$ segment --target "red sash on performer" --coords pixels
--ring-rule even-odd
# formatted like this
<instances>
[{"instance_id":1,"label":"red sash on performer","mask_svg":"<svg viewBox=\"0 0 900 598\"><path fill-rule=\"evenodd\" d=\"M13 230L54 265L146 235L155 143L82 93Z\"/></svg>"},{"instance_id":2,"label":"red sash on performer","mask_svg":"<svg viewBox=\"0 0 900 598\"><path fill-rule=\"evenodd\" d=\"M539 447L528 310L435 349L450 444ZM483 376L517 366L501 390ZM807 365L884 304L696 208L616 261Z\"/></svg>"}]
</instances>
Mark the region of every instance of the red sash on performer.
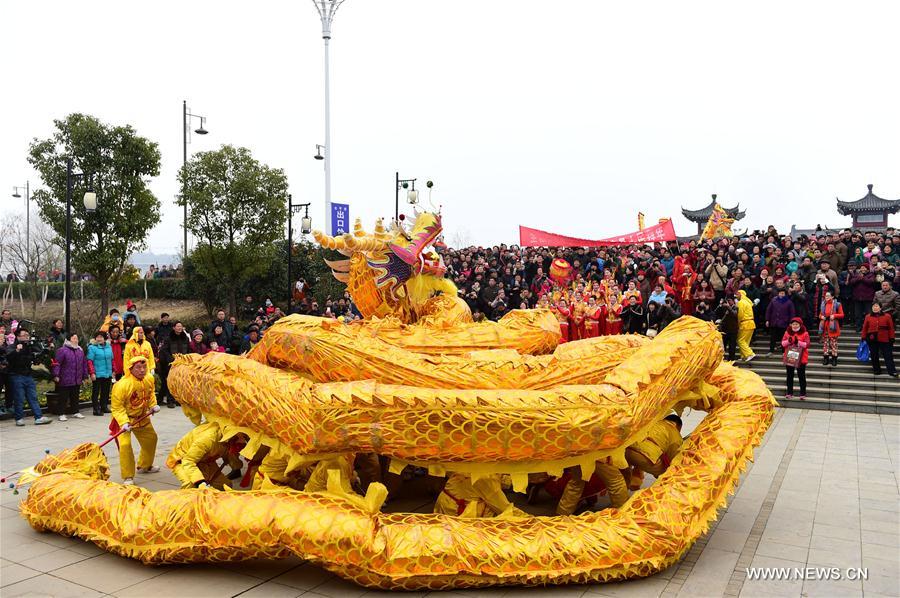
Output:
<instances>
[{"instance_id":1,"label":"red sash on performer","mask_svg":"<svg viewBox=\"0 0 900 598\"><path fill-rule=\"evenodd\" d=\"M111 418L111 421L108 427L110 432L110 436L116 436L119 432L122 429L115 418ZM118 438L115 438L115 443L118 449L119 445Z\"/></svg>"},{"instance_id":2,"label":"red sash on performer","mask_svg":"<svg viewBox=\"0 0 900 598\"><path fill-rule=\"evenodd\" d=\"M454 496L448 491L444 488L443 493L445 494L454 501L457 505L457 516L461 516L463 512L468 504L468 501L461 499L459 499Z\"/></svg>"}]
</instances>

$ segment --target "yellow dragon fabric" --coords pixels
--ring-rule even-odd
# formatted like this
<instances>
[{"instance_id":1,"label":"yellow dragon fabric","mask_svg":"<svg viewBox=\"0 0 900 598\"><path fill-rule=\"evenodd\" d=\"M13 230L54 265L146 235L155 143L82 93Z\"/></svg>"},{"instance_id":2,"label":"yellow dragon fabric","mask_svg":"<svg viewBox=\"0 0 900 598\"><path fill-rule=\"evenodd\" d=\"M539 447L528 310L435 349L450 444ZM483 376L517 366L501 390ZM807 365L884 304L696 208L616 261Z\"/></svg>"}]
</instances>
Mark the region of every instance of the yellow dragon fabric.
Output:
<instances>
[{"instance_id":1,"label":"yellow dragon fabric","mask_svg":"<svg viewBox=\"0 0 900 598\"><path fill-rule=\"evenodd\" d=\"M623 507L571 517L507 517L476 519L436 514L381 514L378 484L371 484L368 497L349 496L335 475L324 492L266 490L226 493L204 490L151 492L106 481L105 460L94 445L81 445L66 455L52 455L36 467L22 513L35 528L82 536L113 552L149 563L199 562L298 555L365 586L398 589L472 587L502 584L532 585L622 579L649 575L675 562L707 528L733 487L772 419L774 400L759 376L722 363L719 336L711 325L687 317L677 321L652 341L626 337L583 343L585 357L604 351L606 362L586 365L587 376L600 376L590 384L578 384L577 375L564 374L565 384L550 388L500 388L514 356L490 351L470 367L492 372L498 389L458 388L459 378L442 383L422 373L429 386L400 385L393 380L430 359L437 367L458 357L410 356L395 369L380 361L381 375L362 369L363 380L317 381L317 367L341 369L326 350L344 331L290 317L270 331L274 337L321 331L321 342L311 333L315 366L289 362L290 352L276 358L271 347L259 349L252 359L214 354L178 358L169 376L172 393L213 420L248 432L253 446L263 444L290 456L298 468L310 460L371 451L439 473L457 471L477 477L505 473L516 479L535 471L558 471L575 463L585 468L604 455L615 459L673 407L705 409L709 414L689 436L668 470L650 487L635 493ZM583 349L578 342L540 362L550 376ZM520 384L529 378L516 373L507 384ZM370 357L383 350L383 344L373 342ZM521 367L537 358L521 355ZM280 359L278 369L264 363Z\"/></svg>"},{"instance_id":2,"label":"yellow dragon fabric","mask_svg":"<svg viewBox=\"0 0 900 598\"><path fill-rule=\"evenodd\" d=\"M328 262L336 277L345 282L365 320L347 324L330 319L289 315L272 327L246 357L212 353L177 357L168 376L169 390L198 424L199 418L249 437L244 457L266 452L261 480L252 491L226 492L196 488L156 492L110 482L106 459L98 445L84 444L48 457L22 474L22 483L32 483L20 512L35 529L80 536L109 551L150 564L203 562L299 556L366 587L407 590L580 583L650 576L677 561L714 521L772 420L776 402L758 375L722 362L722 341L714 326L690 317L678 319L652 340L627 334L560 344L560 329L551 311L512 311L498 322L477 323L444 274L444 264L431 245L441 233L440 214L423 213L408 231L398 224L387 230L379 222L371 236L357 223L353 232L336 238L315 233L321 245L348 258ZM561 475L565 468L578 467L588 477L598 460L623 468L626 448L645 439L666 414L687 408L708 412L654 484L633 494L621 507L574 516L537 517L510 506L494 517L381 512L387 488L373 481L363 497L351 491L351 464L358 453L388 458L393 473L413 464L436 476L448 475L461 487L493 486L508 477L514 490L523 492L530 476Z\"/></svg>"}]
</instances>

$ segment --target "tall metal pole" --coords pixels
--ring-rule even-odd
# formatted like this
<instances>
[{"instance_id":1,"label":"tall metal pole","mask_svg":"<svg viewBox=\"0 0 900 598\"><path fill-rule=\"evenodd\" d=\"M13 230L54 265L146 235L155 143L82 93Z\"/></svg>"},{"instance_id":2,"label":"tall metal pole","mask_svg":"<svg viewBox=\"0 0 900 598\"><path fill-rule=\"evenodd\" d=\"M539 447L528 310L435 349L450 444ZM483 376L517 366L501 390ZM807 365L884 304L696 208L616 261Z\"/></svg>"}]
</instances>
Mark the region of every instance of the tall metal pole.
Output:
<instances>
[{"instance_id":1,"label":"tall metal pole","mask_svg":"<svg viewBox=\"0 0 900 598\"><path fill-rule=\"evenodd\" d=\"M188 113L186 103L186 99L183 102L183 167L182 176L184 177L182 193L182 198L184 202L183 238L184 245L183 248L183 261L187 257L188 247L188 212L186 192L187 183L184 169L187 161L187 149Z\"/></svg>"},{"instance_id":2,"label":"tall metal pole","mask_svg":"<svg viewBox=\"0 0 900 598\"><path fill-rule=\"evenodd\" d=\"M322 35L324 43L325 89L325 152L324 156L325 164L325 223L331 223L331 158L330 115L330 78L329 67L330 63L329 52L329 45L331 37L331 27L335 12L344 0L313 0L320 17L322 25ZM334 233L326 225L326 230L330 233Z\"/></svg>"},{"instance_id":3,"label":"tall metal pole","mask_svg":"<svg viewBox=\"0 0 900 598\"><path fill-rule=\"evenodd\" d=\"M66 214L65 237L66 246L65 251L65 328L67 334L71 333L70 320L71 274L71 210L73 167L73 161L70 156L67 160L66 191Z\"/></svg>"},{"instance_id":4,"label":"tall metal pole","mask_svg":"<svg viewBox=\"0 0 900 598\"><path fill-rule=\"evenodd\" d=\"M293 290L292 271L292 198L291 193L288 196L288 253L287 268L288 288L287 311L287 315L291 315L292 294Z\"/></svg>"},{"instance_id":5,"label":"tall metal pole","mask_svg":"<svg viewBox=\"0 0 900 598\"><path fill-rule=\"evenodd\" d=\"M29 268L31 267L30 256L30 181L26 180L26 260Z\"/></svg>"},{"instance_id":6,"label":"tall metal pole","mask_svg":"<svg viewBox=\"0 0 900 598\"><path fill-rule=\"evenodd\" d=\"M324 49L325 61L325 151L324 155L325 161L324 167L325 173L325 203L326 209L325 222L327 227L331 220L331 157L330 118L330 93L329 60L330 23L327 31L323 28ZM331 235L335 232L326 228Z\"/></svg>"}]
</instances>

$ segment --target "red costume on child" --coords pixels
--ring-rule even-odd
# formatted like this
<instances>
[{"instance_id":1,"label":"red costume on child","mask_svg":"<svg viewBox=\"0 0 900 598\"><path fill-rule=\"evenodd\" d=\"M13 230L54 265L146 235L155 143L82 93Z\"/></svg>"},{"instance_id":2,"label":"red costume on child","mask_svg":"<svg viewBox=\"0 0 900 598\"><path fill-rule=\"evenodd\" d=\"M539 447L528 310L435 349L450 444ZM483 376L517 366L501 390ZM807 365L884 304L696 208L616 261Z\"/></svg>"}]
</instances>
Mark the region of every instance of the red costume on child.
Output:
<instances>
[{"instance_id":1,"label":"red costume on child","mask_svg":"<svg viewBox=\"0 0 900 598\"><path fill-rule=\"evenodd\" d=\"M591 305L589 304L585 311L585 332L586 338L594 338L605 334L606 330L606 312L605 305Z\"/></svg>"},{"instance_id":2,"label":"red costume on child","mask_svg":"<svg viewBox=\"0 0 900 598\"><path fill-rule=\"evenodd\" d=\"M676 300L680 303L681 309L683 315L692 315L694 310L693 290L693 286L696 281L696 275L691 267L681 256L677 256L674 261L673 274L672 276Z\"/></svg>"},{"instance_id":3,"label":"red costume on child","mask_svg":"<svg viewBox=\"0 0 900 598\"><path fill-rule=\"evenodd\" d=\"M555 305L552 309L558 320L560 325L561 337L561 342L568 342L570 339L570 325L569 321L571 316L571 311L567 306L561 305Z\"/></svg>"}]
</instances>

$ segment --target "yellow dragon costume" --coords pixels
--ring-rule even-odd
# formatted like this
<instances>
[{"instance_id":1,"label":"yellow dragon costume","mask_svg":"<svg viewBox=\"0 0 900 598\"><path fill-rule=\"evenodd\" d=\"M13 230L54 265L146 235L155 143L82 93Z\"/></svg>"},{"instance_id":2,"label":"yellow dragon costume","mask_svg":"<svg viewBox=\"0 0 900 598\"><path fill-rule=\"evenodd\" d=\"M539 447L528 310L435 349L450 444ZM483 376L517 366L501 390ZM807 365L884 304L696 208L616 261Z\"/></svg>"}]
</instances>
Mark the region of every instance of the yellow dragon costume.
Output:
<instances>
[{"instance_id":1,"label":"yellow dragon costume","mask_svg":"<svg viewBox=\"0 0 900 598\"><path fill-rule=\"evenodd\" d=\"M191 489L155 492L110 482L105 458L97 445L85 444L46 458L22 478L33 484L20 510L34 528L83 537L109 551L150 563L179 563L301 556L363 586L393 589L425 589L578 583L648 576L676 562L716 517L770 423L776 403L758 375L722 362L721 337L712 325L689 317L674 322L653 340L631 336L602 337L559 345L559 327L550 311L513 311L497 323L475 324L450 282L443 279L442 260L428 247L441 232L439 214L420 214L411 230L377 228L368 236L358 224L353 232L334 239L317 233L319 244L342 252L347 260L329 262L338 277L345 280L366 320L351 324L294 315L280 320L246 358L215 353L178 357L168 377L172 395L218 424L248 435L245 456L265 446L287 473L318 464L316 491L285 489L272 484L246 493ZM525 489L530 473L560 475L565 467L578 467L588 476L599 459L626 468L625 449L644 439L664 415L688 407L708 412L654 485L634 493L621 508L561 517L536 517L508 507L495 517L473 518L452 514L382 513L385 486L372 482L364 498L349 491L347 464L356 453L374 453L390 459L392 472L412 463L434 475L468 476L450 491L506 474L517 492Z\"/></svg>"}]
</instances>

